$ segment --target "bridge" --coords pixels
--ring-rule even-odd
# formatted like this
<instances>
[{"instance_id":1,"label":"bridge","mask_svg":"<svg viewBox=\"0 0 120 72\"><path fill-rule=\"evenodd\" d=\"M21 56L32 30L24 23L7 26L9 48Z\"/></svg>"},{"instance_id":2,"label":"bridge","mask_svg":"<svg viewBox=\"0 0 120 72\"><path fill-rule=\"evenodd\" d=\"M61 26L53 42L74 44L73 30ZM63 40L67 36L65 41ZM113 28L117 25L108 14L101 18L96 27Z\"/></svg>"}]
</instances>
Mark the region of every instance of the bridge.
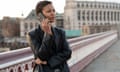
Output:
<instances>
[{"instance_id":1,"label":"bridge","mask_svg":"<svg viewBox=\"0 0 120 72\"><path fill-rule=\"evenodd\" d=\"M109 49L105 51L106 52L101 55L91 63L85 68L80 72L120 72L120 40L116 40L118 41L114 43Z\"/></svg>"},{"instance_id":2,"label":"bridge","mask_svg":"<svg viewBox=\"0 0 120 72\"><path fill-rule=\"evenodd\" d=\"M86 72L99 72L97 71L89 71L90 69L88 65L94 66L94 68L96 68L95 66L98 66L99 69L99 67L100 66L92 64L94 65L91 64L94 63L95 60L99 59L98 55L99 56L105 52L106 51L112 46L113 46L114 43L117 42L118 38L118 32L114 30L110 30L112 31L103 32L90 35L86 36L76 37L77 38L68 39L69 45L70 43L70 47L72 50L72 56L70 60L68 62L70 69L71 72L77 72L81 71ZM33 66L33 55L31 50L30 47L26 47L28 48L24 48L16 50L0 53L0 72L32 72ZM105 72L104 70L103 72Z\"/></svg>"}]
</instances>

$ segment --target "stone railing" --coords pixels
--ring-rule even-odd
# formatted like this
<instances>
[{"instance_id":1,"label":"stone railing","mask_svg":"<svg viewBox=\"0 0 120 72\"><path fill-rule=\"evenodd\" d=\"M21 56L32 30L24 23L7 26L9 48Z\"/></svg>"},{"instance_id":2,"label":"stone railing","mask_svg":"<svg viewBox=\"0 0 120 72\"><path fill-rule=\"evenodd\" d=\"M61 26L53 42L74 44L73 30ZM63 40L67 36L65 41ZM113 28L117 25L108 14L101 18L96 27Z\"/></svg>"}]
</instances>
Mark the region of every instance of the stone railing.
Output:
<instances>
[{"instance_id":1,"label":"stone railing","mask_svg":"<svg viewBox=\"0 0 120 72\"><path fill-rule=\"evenodd\" d=\"M81 70L92 61L102 53L117 40L117 32L115 31L108 31L110 32L105 32L92 35L86 36L70 39L68 41L70 44L70 46L72 50L72 56L70 60L68 62L71 72L79 72ZM11 51L0 53L0 72L32 72L33 66L33 55L31 49L28 47L29 48L25 48Z\"/></svg>"}]
</instances>

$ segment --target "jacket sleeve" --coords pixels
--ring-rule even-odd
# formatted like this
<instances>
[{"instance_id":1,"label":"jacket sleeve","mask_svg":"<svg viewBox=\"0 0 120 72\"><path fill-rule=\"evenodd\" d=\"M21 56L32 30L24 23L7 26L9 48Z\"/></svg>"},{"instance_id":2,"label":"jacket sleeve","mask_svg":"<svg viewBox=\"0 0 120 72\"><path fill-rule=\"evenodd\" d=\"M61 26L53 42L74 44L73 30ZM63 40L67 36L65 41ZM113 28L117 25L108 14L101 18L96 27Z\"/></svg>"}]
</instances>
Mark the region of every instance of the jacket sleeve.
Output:
<instances>
[{"instance_id":1,"label":"jacket sleeve","mask_svg":"<svg viewBox=\"0 0 120 72\"><path fill-rule=\"evenodd\" d=\"M40 58L42 60L46 60L49 56L49 48L47 47L50 47L52 42L51 43L52 36L48 35L48 34L45 36L43 38L40 43L38 40L39 39L36 35L35 37L35 32L31 32L27 34L27 39L30 46L34 54L35 59L38 58Z\"/></svg>"},{"instance_id":2,"label":"jacket sleeve","mask_svg":"<svg viewBox=\"0 0 120 72\"><path fill-rule=\"evenodd\" d=\"M65 32L63 30L62 33L62 40L61 38L62 42L61 41L62 45L61 43L62 47L61 45L62 49L61 47L62 50L54 56L49 59L51 60L48 60L48 65L52 68L56 67L61 64L67 61L71 56L72 51L71 50L69 46L65 36Z\"/></svg>"},{"instance_id":3,"label":"jacket sleeve","mask_svg":"<svg viewBox=\"0 0 120 72\"><path fill-rule=\"evenodd\" d=\"M38 55L40 59L44 61L45 60L47 60L50 56L50 52L52 45L52 41L53 37L51 35L47 34L45 34L47 35L43 37L42 43L38 51Z\"/></svg>"},{"instance_id":4,"label":"jacket sleeve","mask_svg":"<svg viewBox=\"0 0 120 72\"><path fill-rule=\"evenodd\" d=\"M39 46L39 44L37 43L35 38L33 34L32 35L32 31L31 33L27 33L26 37L29 45L30 46L33 53L34 53L34 57L37 58L38 56L37 52L36 51L36 50Z\"/></svg>"}]
</instances>

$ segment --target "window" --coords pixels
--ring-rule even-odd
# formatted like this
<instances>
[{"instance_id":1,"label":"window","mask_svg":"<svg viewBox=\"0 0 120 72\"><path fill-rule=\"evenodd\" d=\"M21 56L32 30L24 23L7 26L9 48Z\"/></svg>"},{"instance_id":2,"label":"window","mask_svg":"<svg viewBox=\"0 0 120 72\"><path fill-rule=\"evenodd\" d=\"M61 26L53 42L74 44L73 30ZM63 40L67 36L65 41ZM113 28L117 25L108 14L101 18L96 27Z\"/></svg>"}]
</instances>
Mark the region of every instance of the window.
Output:
<instances>
[{"instance_id":1,"label":"window","mask_svg":"<svg viewBox=\"0 0 120 72\"><path fill-rule=\"evenodd\" d=\"M104 8L104 5L102 5L102 8Z\"/></svg>"},{"instance_id":2,"label":"window","mask_svg":"<svg viewBox=\"0 0 120 72\"><path fill-rule=\"evenodd\" d=\"M105 18L106 16L106 12L104 10L104 21L107 19Z\"/></svg>"},{"instance_id":3,"label":"window","mask_svg":"<svg viewBox=\"0 0 120 72\"><path fill-rule=\"evenodd\" d=\"M120 15L118 11L117 14L117 18L119 22L119 15Z\"/></svg>"},{"instance_id":4,"label":"window","mask_svg":"<svg viewBox=\"0 0 120 72\"><path fill-rule=\"evenodd\" d=\"M96 11L96 20L98 20L98 11Z\"/></svg>"},{"instance_id":5,"label":"window","mask_svg":"<svg viewBox=\"0 0 120 72\"><path fill-rule=\"evenodd\" d=\"M110 10L112 8L110 3Z\"/></svg>"},{"instance_id":6,"label":"window","mask_svg":"<svg viewBox=\"0 0 120 72\"><path fill-rule=\"evenodd\" d=\"M108 14L110 14L108 10L107 15L107 20L109 21L110 20L109 17L110 15Z\"/></svg>"},{"instance_id":7,"label":"window","mask_svg":"<svg viewBox=\"0 0 120 72\"><path fill-rule=\"evenodd\" d=\"M114 12L114 21L116 21L116 12Z\"/></svg>"},{"instance_id":8,"label":"window","mask_svg":"<svg viewBox=\"0 0 120 72\"><path fill-rule=\"evenodd\" d=\"M90 11L87 11L87 19L89 22Z\"/></svg>"},{"instance_id":9,"label":"window","mask_svg":"<svg viewBox=\"0 0 120 72\"><path fill-rule=\"evenodd\" d=\"M88 8L88 4L86 4L87 9Z\"/></svg>"},{"instance_id":10,"label":"window","mask_svg":"<svg viewBox=\"0 0 120 72\"><path fill-rule=\"evenodd\" d=\"M32 21L30 24L30 29L34 28L33 27Z\"/></svg>"},{"instance_id":11,"label":"window","mask_svg":"<svg viewBox=\"0 0 120 72\"><path fill-rule=\"evenodd\" d=\"M24 35L28 34L26 33L28 32L24 32Z\"/></svg>"},{"instance_id":12,"label":"window","mask_svg":"<svg viewBox=\"0 0 120 72\"><path fill-rule=\"evenodd\" d=\"M101 8L100 4L99 3L98 8Z\"/></svg>"},{"instance_id":13,"label":"window","mask_svg":"<svg viewBox=\"0 0 120 72\"><path fill-rule=\"evenodd\" d=\"M106 5L106 8L108 8L108 5Z\"/></svg>"},{"instance_id":14,"label":"window","mask_svg":"<svg viewBox=\"0 0 120 72\"><path fill-rule=\"evenodd\" d=\"M91 9L92 8L92 4L90 4Z\"/></svg>"},{"instance_id":15,"label":"window","mask_svg":"<svg viewBox=\"0 0 120 72\"><path fill-rule=\"evenodd\" d=\"M100 20L102 20L102 11L100 11Z\"/></svg>"},{"instance_id":16,"label":"window","mask_svg":"<svg viewBox=\"0 0 120 72\"><path fill-rule=\"evenodd\" d=\"M113 10L115 8L113 4Z\"/></svg>"},{"instance_id":17,"label":"window","mask_svg":"<svg viewBox=\"0 0 120 72\"><path fill-rule=\"evenodd\" d=\"M96 17L98 15L98 11L96 11Z\"/></svg>"},{"instance_id":18,"label":"window","mask_svg":"<svg viewBox=\"0 0 120 72\"><path fill-rule=\"evenodd\" d=\"M83 11L82 14L82 19L85 20L85 11Z\"/></svg>"},{"instance_id":19,"label":"window","mask_svg":"<svg viewBox=\"0 0 120 72\"><path fill-rule=\"evenodd\" d=\"M82 7L84 7L84 3L83 2Z\"/></svg>"},{"instance_id":20,"label":"window","mask_svg":"<svg viewBox=\"0 0 120 72\"><path fill-rule=\"evenodd\" d=\"M113 21L113 12L111 12L111 21Z\"/></svg>"},{"instance_id":21,"label":"window","mask_svg":"<svg viewBox=\"0 0 120 72\"><path fill-rule=\"evenodd\" d=\"M78 9L80 6L79 2L77 5Z\"/></svg>"},{"instance_id":22,"label":"window","mask_svg":"<svg viewBox=\"0 0 120 72\"><path fill-rule=\"evenodd\" d=\"M28 29L28 24L26 22L24 25L25 30L26 29Z\"/></svg>"},{"instance_id":23,"label":"window","mask_svg":"<svg viewBox=\"0 0 120 72\"><path fill-rule=\"evenodd\" d=\"M94 8L97 8L97 5L95 3Z\"/></svg>"},{"instance_id":24,"label":"window","mask_svg":"<svg viewBox=\"0 0 120 72\"><path fill-rule=\"evenodd\" d=\"M117 8L117 3L116 5L116 10Z\"/></svg>"},{"instance_id":25,"label":"window","mask_svg":"<svg viewBox=\"0 0 120 72\"><path fill-rule=\"evenodd\" d=\"M91 20L93 20L94 14L93 10L91 13Z\"/></svg>"},{"instance_id":26,"label":"window","mask_svg":"<svg viewBox=\"0 0 120 72\"><path fill-rule=\"evenodd\" d=\"M38 25L38 23L36 23L35 26L36 28Z\"/></svg>"},{"instance_id":27,"label":"window","mask_svg":"<svg viewBox=\"0 0 120 72\"><path fill-rule=\"evenodd\" d=\"M81 24L79 22L79 30L81 28Z\"/></svg>"},{"instance_id":28,"label":"window","mask_svg":"<svg viewBox=\"0 0 120 72\"><path fill-rule=\"evenodd\" d=\"M35 16L33 13L32 16Z\"/></svg>"},{"instance_id":29,"label":"window","mask_svg":"<svg viewBox=\"0 0 120 72\"><path fill-rule=\"evenodd\" d=\"M80 18L81 12L79 11L77 12L78 20L80 20Z\"/></svg>"}]
</instances>

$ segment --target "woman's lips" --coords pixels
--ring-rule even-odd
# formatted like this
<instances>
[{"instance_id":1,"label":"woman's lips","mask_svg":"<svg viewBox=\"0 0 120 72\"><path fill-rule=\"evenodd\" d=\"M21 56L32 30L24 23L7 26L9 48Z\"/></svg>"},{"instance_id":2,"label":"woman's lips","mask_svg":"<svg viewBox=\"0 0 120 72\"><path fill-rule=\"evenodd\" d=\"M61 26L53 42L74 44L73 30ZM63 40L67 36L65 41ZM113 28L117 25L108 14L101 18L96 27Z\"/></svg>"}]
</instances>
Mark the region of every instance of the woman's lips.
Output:
<instances>
[{"instance_id":1,"label":"woman's lips","mask_svg":"<svg viewBox=\"0 0 120 72\"><path fill-rule=\"evenodd\" d=\"M52 19L52 20L56 18L54 17L49 18Z\"/></svg>"}]
</instances>

